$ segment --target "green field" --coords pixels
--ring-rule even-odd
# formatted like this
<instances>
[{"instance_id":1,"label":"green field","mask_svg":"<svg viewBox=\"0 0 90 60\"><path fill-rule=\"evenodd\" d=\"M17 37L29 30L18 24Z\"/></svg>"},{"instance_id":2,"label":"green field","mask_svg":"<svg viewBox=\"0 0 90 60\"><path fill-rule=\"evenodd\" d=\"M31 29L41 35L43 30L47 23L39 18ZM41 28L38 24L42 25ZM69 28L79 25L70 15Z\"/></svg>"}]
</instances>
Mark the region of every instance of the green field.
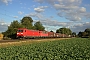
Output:
<instances>
[{"instance_id":1,"label":"green field","mask_svg":"<svg viewBox=\"0 0 90 60\"><path fill-rule=\"evenodd\" d=\"M28 44L17 46L12 46L0 48L0 60L90 60L90 39L84 38L71 38L73 39L61 40L52 41L44 42L36 43Z\"/></svg>"}]
</instances>

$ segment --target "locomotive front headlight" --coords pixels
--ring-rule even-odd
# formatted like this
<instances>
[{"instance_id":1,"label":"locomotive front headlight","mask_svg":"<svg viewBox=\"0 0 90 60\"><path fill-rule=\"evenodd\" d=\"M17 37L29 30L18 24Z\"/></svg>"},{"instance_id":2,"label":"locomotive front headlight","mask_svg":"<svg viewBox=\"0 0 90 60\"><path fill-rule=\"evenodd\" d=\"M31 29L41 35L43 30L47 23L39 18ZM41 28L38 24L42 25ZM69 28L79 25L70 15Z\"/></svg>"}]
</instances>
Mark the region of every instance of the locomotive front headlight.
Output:
<instances>
[{"instance_id":1,"label":"locomotive front headlight","mask_svg":"<svg viewBox=\"0 0 90 60\"><path fill-rule=\"evenodd\" d=\"M23 34L22 32L21 34Z\"/></svg>"},{"instance_id":2,"label":"locomotive front headlight","mask_svg":"<svg viewBox=\"0 0 90 60\"><path fill-rule=\"evenodd\" d=\"M17 34L19 34L18 32Z\"/></svg>"}]
</instances>

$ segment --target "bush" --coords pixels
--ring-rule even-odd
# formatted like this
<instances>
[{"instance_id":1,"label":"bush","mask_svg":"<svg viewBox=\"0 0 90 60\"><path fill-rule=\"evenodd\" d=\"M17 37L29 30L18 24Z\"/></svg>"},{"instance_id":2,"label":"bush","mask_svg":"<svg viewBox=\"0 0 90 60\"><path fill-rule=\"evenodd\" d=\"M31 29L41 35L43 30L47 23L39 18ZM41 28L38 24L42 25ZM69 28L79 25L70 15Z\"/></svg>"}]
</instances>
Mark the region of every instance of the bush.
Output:
<instances>
[{"instance_id":1,"label":"bush","mask_svg":"<svg viewBox=\"0 0 90 60\"><path fill-rule=\"evenodd\" d=\"M11 40L11 38L5 37L3 37L3 40Z\"/></svg>"}]
</instances>

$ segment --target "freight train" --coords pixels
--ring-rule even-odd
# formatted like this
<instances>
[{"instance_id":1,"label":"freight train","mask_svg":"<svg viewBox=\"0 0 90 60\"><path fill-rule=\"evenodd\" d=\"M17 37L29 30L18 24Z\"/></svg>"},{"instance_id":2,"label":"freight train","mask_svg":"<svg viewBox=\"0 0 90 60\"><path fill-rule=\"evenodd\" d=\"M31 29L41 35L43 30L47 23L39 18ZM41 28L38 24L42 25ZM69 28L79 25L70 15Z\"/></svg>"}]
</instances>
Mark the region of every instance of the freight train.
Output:
<instances>
[{"instance_id":1,"label":"freight train","mask_svg":"<svg viewBox=\"0 0 90 60\"><path fill-rule=\"evenodd\" d=\"M35 30L31 30L24 28L18 28L17 33L17 38L57 38L64 37L68 37L68 35L57 33L45 31Z\"/></svg>"}]
</instances>

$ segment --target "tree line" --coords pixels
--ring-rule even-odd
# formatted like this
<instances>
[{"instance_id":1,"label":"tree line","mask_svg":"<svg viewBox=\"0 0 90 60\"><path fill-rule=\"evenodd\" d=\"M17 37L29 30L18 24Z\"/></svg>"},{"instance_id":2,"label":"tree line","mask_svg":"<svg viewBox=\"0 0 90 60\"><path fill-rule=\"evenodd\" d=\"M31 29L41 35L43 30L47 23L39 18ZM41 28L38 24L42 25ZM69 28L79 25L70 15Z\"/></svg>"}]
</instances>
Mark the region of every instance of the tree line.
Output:
<instances>
[{"instance_id":1,"label":"tree line","mask_svg":"<svg viewBox=\"0 0 90 60\"><path fill-rule=\"evenodd\" d=\"M37 22L33 24L33 19L30 17L23 17L20 21L19 23L18 20L13 20L15 21L11 22L10 26L8 26L8 29L4 32L1 33L5 36L3 37L5 37L13 39L16 38L16 33L18 28L25 28L35 30L40 30L45 31L45 28L40 21L37 21ZM56 30L56 33L59 33L68 35L72 35L74 38L76 35L76 33L71 31L69 28L62 27L64 28L60 28ZM80 37L84 36L88 36L89 35L90 37L90 29L86 29L85 32L79 32L78 35ZM54 32L52 30L49 32Z\"/></svg>"},{"instance_id":2,"label":"tree line","mask_svg":"<svg viewBox=\"0 0 90 60\"><path fill-rule=\"evenodd\" d=\"M90 28L85 29L82 33L81 30L78 34L78 37L86 38L90 38Z\"/></svg>"}]
</instances>

